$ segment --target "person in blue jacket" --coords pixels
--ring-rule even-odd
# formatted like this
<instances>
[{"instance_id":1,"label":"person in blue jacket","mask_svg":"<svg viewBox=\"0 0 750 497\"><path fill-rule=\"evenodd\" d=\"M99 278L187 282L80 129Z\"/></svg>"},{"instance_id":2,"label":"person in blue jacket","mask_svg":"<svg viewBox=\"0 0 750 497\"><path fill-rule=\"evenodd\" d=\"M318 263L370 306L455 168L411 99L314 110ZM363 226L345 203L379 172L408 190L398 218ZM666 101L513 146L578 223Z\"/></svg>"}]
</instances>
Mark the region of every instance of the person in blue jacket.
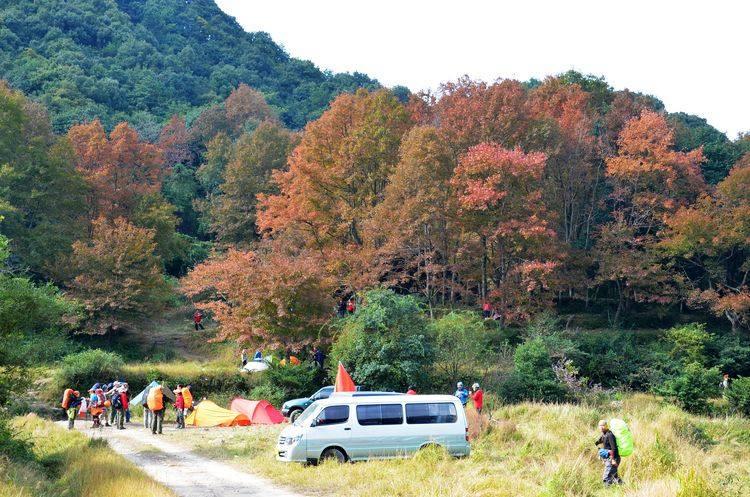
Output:
<instances>
[{"instance_id":1,"label":"person in blue jacket","mask_svg":"<svg viewBox=\"0 0 750 497\"><path fill-rule=\"evenodd\" d=\"M459 398L463 406L466 406L470 395L468 389L465 388L462 382L457 382L457 389L454 395Z\"/></svg>"}]
</instances>

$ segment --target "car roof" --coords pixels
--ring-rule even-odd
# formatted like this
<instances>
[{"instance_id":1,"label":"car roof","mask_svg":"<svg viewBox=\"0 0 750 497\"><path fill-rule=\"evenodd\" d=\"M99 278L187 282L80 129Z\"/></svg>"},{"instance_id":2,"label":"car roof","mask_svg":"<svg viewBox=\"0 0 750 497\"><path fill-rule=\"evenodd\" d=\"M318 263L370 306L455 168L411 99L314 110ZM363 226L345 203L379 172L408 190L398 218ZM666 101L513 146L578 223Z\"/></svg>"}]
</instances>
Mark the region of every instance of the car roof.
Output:
<instances>
[{"instance_id":1,"label":"car roof","mask_svg":"<svg viewBox=\"0 0 750 497\"><path fill-rule=\"evenodd\" d=\"M371 404L401 402L412 403L443 402L455 403L459 401L454 395L413 395L401 394L392 392L360 392L356 394L353 392L339 392L326 399L316 401L316 404L324 406L347 404L352 405L363 404ZM361 394L366 393L366 395Z\"/></svg>"}]
</instances>

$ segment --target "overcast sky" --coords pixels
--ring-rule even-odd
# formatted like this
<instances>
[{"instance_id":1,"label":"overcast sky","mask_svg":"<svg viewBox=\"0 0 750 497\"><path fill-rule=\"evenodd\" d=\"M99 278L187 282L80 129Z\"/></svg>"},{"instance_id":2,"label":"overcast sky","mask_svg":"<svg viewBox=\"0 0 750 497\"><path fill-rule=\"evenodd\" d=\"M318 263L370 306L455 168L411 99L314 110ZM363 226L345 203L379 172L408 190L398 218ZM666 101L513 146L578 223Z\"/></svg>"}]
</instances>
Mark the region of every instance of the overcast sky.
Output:
<instances>
[{"instance_id":1,"label":"overcast sky","mask_svg":"<svg viewBox=\"0 0 750 497\"><path fill-rule=\"evenodd\" d=\"M319 67L337 72L364 72L387 86L404 85L413 91L436 88L439 84L466 74L489 82L501 77L525 80L562 72L572 68L584 73L604 76L613 87L649 93L660 98L671 112L682 111L702 116L733 139L740 131L750 131L750 1L715 0L711 2L658 0L567 0L464 1L384 0L365 2L354 0L276 0L257 2L250 0L216 0L220 7L232 16L248 31L266 31L294 57L311 60Z\"/></svg>"}]
</instances>

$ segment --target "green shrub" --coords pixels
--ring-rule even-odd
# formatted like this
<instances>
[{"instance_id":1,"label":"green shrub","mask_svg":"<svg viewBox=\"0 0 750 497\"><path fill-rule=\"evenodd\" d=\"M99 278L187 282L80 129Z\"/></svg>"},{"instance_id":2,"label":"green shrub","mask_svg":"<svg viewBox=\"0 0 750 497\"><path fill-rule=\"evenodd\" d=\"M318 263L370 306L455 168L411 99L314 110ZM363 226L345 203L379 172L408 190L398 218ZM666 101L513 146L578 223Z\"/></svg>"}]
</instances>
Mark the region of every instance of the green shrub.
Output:
<instances>
[{"instance_id":1,"label":"green shrub","mask_svg":"<svg viewBox=\"0 0 750 497\"><path fill-rule=\"evenodd\" d=\"M505 401L514 402L525 400L562 401L566 398L565 388L557 382L552 366L552 360L548 350L542 339L538 337L529 340L518 346L514 354L514 371L500 387L500 395Z\"/></svg>"},{"instance_id":2,"label":"green shrub","mask_svg":"<svg viewBox=\"0 0 750 497\"><path fill-rule=\"evenodd\" d=\"M279 392L276 396L284 399L304 397L308 396L321 387L325 376L324 371L307 362L297 366L289 365L285 366L273 365L263 373L262 386L266 387L268 391Z\"/></svg>"},{"instance_id":3,"label":"green shrub","mask_svg":"<svg viewBox=\"0 0 750 497\"><path fill-rule=\"evenodd\" d=\"M745 416L750 416L750 377L743 377L733 381L730 387L724 394L732 410L742 414Z\"/></svg>"},{"instance_id":4,"label":"green shrub","mask_svg":"<svg viewBox=\"0 0 750 497\"><path fill-rule=\"evenodd\" d=\"M477 377L477 371L489 362L490 356L488 334L481 317L476 312L452 312L432 322L430 326L435 337L437 362L436 367L441 377L448 379L449 385L468 377Z\"/></svg>"},{"instance_id":5,"label":"green shrub","mask_svg":"<svg viewBox=\"0 0 750 497\"><path fill-rule=\"evenodd\" d=\"M106 382L121 377L124 365L123 359L117 354L97 349L93 349L69 355L64 358L61 365L56 374L54 384L59 394L65 388L74 388L80 390L86 390L96 382Z\"/></svg>"},{"instance_id":6,"label":"green shrub","mask_svg":"<svg viewBox=\"0 0 750 497\"><path fill-rule=\"evenodd\" d=\"M680 360L686 364L694 363L705 364L707 359L705 350L706 346L713 338L711 334L705 331L705 324L697 323L690 323L690 324L674 327L668 330L665 335L666 341L672 345L671 355L675 358Z\"/></svg>"},{"instance_id":7,"label":"green shrub","mask_svg":"<svg viewBox=\"0 0 750 497\"><path fill-rule=\"evenodd\" d=\"M687 365L675 376L666 381L663 387L657 389L658 393L676 401L681 407L690 412L699 413L704 413L708 411L708 399L717 396L719 372L717 368L705 369L701 364L693 362Z\"/></svg>"},{"instance_id":8,"label":"green shrub","mask_svg":"<svg viewBox=\"0 0 750 497\"><path fill-rule=\"evenodd\" d=\"M251 390L248 397L253 400L266 400L279 409L282 403L293 397L286 396L283 390L280 390L267 383L262 383Z\"/></svg>"},{"instance_id":9,"label":"green shrub","mask_svg":"<svg viewBox=\"0 0 750 497\"><path fill-rule=\"evenodd\" d=\"M216 395L246 396L263 381L262 378L265 373L255 374L242 373L237 369L216 368L209 365L203 369L185 368L185 372L175 371L171 368L162 368L158 365L153 365L149 367L134 367L126 366L123 371L123 377L129 384L131 392L138 393L152 381L162 381L173 387L178 384L185 385L191 385L191 390L195 398L207 397L211 398Z\"/></svg>"},{"instance_id":10,"label":"green shrub","mask_svg":"<svg viewBox=\"0 0 750 497\"><path fill-rule=\"evenodd\" d=\"M368 389L404 391L410 384L422 389L428 388L429 368L434 360L433 341L423 311L418 301L412 296L401 296L389 290L373 290L365 294L364 303L355 314L337 323L341 330L331 350L331 376L335 377L337 364L340 360L344 364L356 383Z\"/></svg>"}]
</instances>

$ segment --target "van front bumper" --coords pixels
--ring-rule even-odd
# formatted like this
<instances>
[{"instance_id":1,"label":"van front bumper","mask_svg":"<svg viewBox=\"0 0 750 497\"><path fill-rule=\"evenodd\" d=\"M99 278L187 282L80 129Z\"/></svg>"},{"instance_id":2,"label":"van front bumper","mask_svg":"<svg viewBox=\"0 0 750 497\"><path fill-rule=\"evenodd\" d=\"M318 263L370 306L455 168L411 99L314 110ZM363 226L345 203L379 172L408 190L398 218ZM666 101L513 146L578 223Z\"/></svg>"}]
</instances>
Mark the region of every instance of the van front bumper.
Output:
<instances>
[{"instance_id":1,"label":"van front bumper","mask_svg":"<svg viewBox=\"0 0 750 497\"><path fill-rule=\"evenodd\" d=\"M289 462L296 462L305 463L307 462L305 441L293 444L277 444L276 449L276 458L278 461Z\"/></svg>"}]
</instances>

